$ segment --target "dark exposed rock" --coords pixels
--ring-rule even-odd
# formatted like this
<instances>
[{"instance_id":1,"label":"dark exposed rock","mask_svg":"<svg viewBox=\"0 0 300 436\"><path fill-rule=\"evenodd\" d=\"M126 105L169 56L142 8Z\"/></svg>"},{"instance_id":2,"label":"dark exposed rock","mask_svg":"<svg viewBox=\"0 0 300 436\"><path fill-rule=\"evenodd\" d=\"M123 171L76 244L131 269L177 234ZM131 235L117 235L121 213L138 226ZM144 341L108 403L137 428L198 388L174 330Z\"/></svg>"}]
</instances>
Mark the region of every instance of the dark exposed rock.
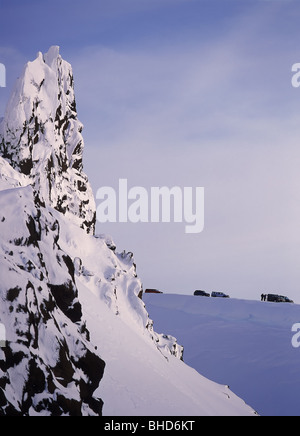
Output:
<instances>
[{"instance_id":1,"label":"dark exposed rock","mask_svg":"<svg viewBox=\"0 0 300 436\"><path fill-rule=\"evenodd\" d=\"M70 282L60 285L53 285L49 284L49 287L54 298L58 306L69 319L73 322L77 322L81 321L82 315L81 305L77 299L77 290L73 282L69 281Z\"/></svg>"}]
</instances>

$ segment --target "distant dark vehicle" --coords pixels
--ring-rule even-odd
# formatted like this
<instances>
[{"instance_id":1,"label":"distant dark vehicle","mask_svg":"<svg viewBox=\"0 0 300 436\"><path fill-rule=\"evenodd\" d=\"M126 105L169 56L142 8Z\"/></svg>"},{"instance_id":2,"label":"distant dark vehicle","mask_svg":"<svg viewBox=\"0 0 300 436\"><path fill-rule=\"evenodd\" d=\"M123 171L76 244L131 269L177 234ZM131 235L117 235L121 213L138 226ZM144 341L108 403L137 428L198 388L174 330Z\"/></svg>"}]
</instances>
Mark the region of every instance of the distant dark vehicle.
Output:
<instances>
[{"instance_id":1,"label":"distant dark vehicle","mask_svg":"<svg viewBox=\"0 0 300 436\"><path fill-rule=\"evenodd\" d=\"M273 294L268 294L267 296L267 300L268 302L285 303L291 303L293 304L294 302L288 298L289 297Z\"/></svg>"},{"instance_id":2,"label":"distant dark vehicle","mask_svg":"<svg viewBox=\"0 0 300 436\"><path fill-rule=\"evenodd\" d=\"M267 301L270 302L279 302L279 296L274 294L268 294L267 297Z\"/></svg>"},{"instance_id":3,"label":"distant dark vehicle","mask_svg":"<svg viewBox=\"0 0 300 436\"><path fill-rule=\"evenodd\" d=\"M210 297L210 294L204 291L198 290L194 292L194 296L209 297Z\"/></svg>"},{"instance_id":4,"label":"distant dark vehicle","mask_svg":"<svg viewBox=\"0 0 300 436\"><path fill-rule=\"evenodd\" d=\"M146 289L145 292L147 294L162 294L164 293L156 289Z\"/></svg>"},{"instance_id":5,"label":"distant dark vehicle","mask_svg":"<svg viewBox=\"0 0 300 436\"><path fill-rule=\"evenodd\" d=\"M213 292L211 296L213 298L230 298L230 296L226 294L225 294L222 292Z\"/></svg>"},{"instance_id":6,"label":"distant dark vehicle","mask_svg":"<svg viewBox=\"0 0 300 436\"><path fill-rule=\"evenodd\" d=\"M285 303L289 303L294 304L294 301L288 298L289 297L282 296L283 302Z\"/></svg>"}]
</instances>

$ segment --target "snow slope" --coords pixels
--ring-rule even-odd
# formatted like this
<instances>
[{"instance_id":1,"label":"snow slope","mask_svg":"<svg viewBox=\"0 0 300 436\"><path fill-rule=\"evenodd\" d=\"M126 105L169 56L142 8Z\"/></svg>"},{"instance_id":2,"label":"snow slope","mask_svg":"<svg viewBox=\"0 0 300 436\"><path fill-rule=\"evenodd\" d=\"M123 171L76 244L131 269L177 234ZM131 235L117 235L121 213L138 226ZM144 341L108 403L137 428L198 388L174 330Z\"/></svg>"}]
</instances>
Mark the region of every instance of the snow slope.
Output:
<instances>
[{"instance_id":1,"label":"snow slope","mask_svg":"<svg viewBox=\"0 0 300 436\"><path fill-rule=\"evenodd\" d=\"M154 320L156 329L160 331L168 331L177 337L179 341L185 345L184 361L205 376L220 383L226 384L262 415L281 416L300 415L299 395L300 387L300 375L299 371L300 351L293 348L291 342L293 335L291 331L293 325L300 321L300 306L287 304L263 303L256 301L212 299L208 298L179 295L145 295L144 299L147 309Z\"/></svg>"},{"instance_id":2,"label":"snow slope","mask_svg":"<svg viewBox=\"0 0 300 436\"><path fill-rule=\"evenodd\" d=\"M116 282L121 274L120 266L116 267L118 260L124 262L123 255L106 254L102 258L94 253L101 253L99 247L105 241L89 237L89 246L83 247L81 238L84 233L74 231L70 225L61 228L63 248L71 256L80 255L87 274L77 274L76 283L79 290L79 298L91 337L91 341L99 350L101 357L106 363L105 373L98 392L104 402L103 415L110 416L188 416L246 415L253 416L255 412L225 386L217 384L206 379L179 359L181 352L170 353L170 348L178 348L174 338L166 335L158 335L153 331L151 322L141 300L132 296L132 283L125 277L121 278L121 287L126 294L119 292L123 297L114 301L108 284L99 289L99 277L94 275L95 265L100 261L102 269L108 271L110 276L114 271ZM111 257L114 261L114 266L110 265ZM134 261L129 257L129 266Z\"/></svg>"}]
</instances>

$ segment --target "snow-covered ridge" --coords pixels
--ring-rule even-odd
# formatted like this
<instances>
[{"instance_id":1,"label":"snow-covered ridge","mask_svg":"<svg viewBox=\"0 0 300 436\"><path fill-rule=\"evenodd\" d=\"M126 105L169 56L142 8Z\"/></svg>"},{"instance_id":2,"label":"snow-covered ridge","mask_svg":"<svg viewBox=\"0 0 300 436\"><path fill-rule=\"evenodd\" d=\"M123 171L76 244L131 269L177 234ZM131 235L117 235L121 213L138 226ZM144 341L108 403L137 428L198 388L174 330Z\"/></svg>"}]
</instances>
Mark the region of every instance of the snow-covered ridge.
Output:
<instances>
[{"instance_id":1,"label":"snow-covered ridge","mask_svg":"<svg viewBox=\"0 0 300 436\"><path fill-rule=\"evenodd\" d=\"M254 415L253 410L223 386L209 382L182 362L183 349L172 336L155 333L142 299L142 284L137 275L132 252L118 253L112 239L103 235L94 235L95 213L95 201L82 164L83 145L82 126L77 117L72 68L60 55L58 47L51 47L47 54L39 53L36 60L28 63L16 85L0 127L0 321L6 328L6 347L0 350L0 415L79 415L124 414L166 415L219 414Z\"/></svg>"}]
</instances>

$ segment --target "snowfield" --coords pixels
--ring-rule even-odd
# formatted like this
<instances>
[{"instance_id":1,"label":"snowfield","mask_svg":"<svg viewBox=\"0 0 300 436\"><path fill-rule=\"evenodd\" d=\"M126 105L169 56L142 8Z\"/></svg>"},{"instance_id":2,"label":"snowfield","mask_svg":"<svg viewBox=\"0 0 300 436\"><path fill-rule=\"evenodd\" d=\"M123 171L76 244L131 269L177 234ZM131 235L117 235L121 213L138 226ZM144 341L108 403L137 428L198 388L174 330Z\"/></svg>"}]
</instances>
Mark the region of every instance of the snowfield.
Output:
<instances>
[{"instance_id":1,"label":"snowfield","mask_svg":"<svg viewBox=\"0 0 300 436\"><path fill-rule=\"evenodd\" d=\"M260 415L281 416L300 415L299 397L300 385L300 374L299 370L300 350L292 347L292 326L300 321L300 306L289 304L263 303L256 301L217 299L180 295L144 295L147 311L154 320L154 326L157 331L167 331L176 336L179 342L185 346L184 357L185 362L205 376L220 383L229 385L232 390L254 408Z\"/></svg>"},{"instance_id":2,"label":"snowfield","mask_svg":"<svg viewBox=\"0 0 300 436\"><path fill-rule=\"evenodd\" d=\"M105 374L99 389L99 393L104 402L103 416L233 416L253 416L255 412L225 386L219 385L208 380L174 356L165 357L155 349L145 335L141 332L135 331L123 322L121 318L116 319L104 305L99 311L99 304L92 295L82 288L80 294L85 316L88 321L87 326L91 333L92 342L98 345L103 359L107 364Z\"/></svg>"}]
</instances>

